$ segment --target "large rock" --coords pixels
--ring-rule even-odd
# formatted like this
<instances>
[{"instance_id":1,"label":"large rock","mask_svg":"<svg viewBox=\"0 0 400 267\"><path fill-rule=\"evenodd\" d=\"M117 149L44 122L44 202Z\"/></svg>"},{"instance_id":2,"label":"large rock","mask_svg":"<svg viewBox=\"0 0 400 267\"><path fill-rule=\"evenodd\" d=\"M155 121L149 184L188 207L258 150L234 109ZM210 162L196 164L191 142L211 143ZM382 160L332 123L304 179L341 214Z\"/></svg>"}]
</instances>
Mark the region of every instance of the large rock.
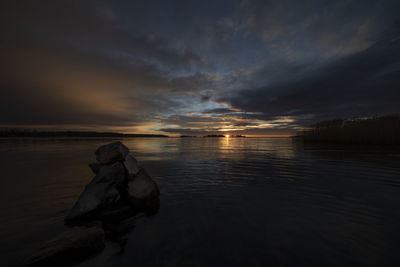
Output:
<instances>
[{"instance_id":1,"label":"large rock","mask_svg":"<svg viewBox=\"0 0 400 267\"><path fill-rule=\"evenodd\" d=\"M73 224L81 220L85 220L96 214L99 209L106 204L113 203L119 199L119 192L109 183L97 183L93 179L92 182L86 186L83 192L80 196L78 200L68 214L65 220L67 224Z\"/></svg>"},{"instance_id":2,"label":"large rock","mask_svg":"<svg viewBox=\"0 0 400 267\"><path fill-rule=\"evenodd\" d=\"M67 229L59 235L45 243L38 251L27 260L25 261L25 265L37 267L44 266L66 266L80 262L100 251L104 248L104 240L105 234L103 230L99 225L94 227L75 227Z\"/></svg>"},{"instance_id":3,"label":"large rock","mask_svg":"<svg viewBox=\"0 0 400 267\"><path fill-rule=\"evenodd\" d=\"M126 169L129 176L136 176L139 171L139 167L137 161L132 155L128 154L125 158L124 163L123 163Z\"/></svg>"},{"instance_id":4,"label":"large rock","mask_svg":"<svg viewBox=\"0 0 400 267\"><path fill-rule=\"evenodd\" d=\"M101 163L102 164L109 164L113 163L117 161L123 161L129 152L129 149L119 141L104 145L98 148L95 153L97 161Z\"/></svg>"},{"instance_id":5,"label":"large rock","mask_svg":"<svg viewBox=\"0 0 400 267\"><path fill-rule=\"evenodd\" d=\"M96 175L92 181L87 185L77 201L66 217L65 222L69 225L75 225L83 223L89 220L98 219L109 220L114 216L119 218L123 218L127 215L140 211L149 210L157 210L159 203L159 190L157 185L147 173L144 169L139 168L136 159L131 155L129 155L129 150L120 142L115 142L100 147L96 152L99 163L89 164ZM128 205L130 208L119 206L123 202L124 206Z\"/></svg>"},{"instance_id":6,"label":"large rock","mask_svg":"<svg viewBox=\"0 0 400 267\"><path fill-rule=\"evenodd\" d=\"M117 185L120 185L125 182L125 170L123 164L119 162L115 162L114 164L110 165L105 165L101 166L94 179L95 183L109 183Z\"/></svg>"},{"instance_id":7,"label":"large rock","mask_svg":"<svg viewBox=\"0 0 400 267\"><path fill-rule=\"evenodd\" d=\"M132 178L128 181L128 195L134 200L144 200L148 199L157 198L159 195L159 190L157 185L153 180L147 173L145 169L141 168L136 176Z\"/></svg>"},{"instance_id":8,"label":"large rock","mask_svg":"<svg viewBox=\"0 0 400 267\"><path fill-rule=\"evenodd\" d=\"M121 162L115 162L114 164L102 166L90 184L87 185L77 201L67 216L66 219L67 224L73 224L74 221L83 220L95 214L97 210L106 204L114 203L120 198L120 194L117 188L120 188L125 182L125 170Z\"/></svg>"}]
</instances>

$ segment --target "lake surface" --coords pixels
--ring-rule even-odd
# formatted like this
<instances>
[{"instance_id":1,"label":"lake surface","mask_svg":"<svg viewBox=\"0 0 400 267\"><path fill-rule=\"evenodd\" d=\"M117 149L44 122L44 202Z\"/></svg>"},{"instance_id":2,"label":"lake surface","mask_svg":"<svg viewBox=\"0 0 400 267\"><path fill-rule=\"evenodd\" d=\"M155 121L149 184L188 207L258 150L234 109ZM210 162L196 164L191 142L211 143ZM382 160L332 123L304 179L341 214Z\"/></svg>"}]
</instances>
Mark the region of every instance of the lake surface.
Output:
<instances>
[{"instance_id":1,"label":"lake surface","mask_svg":"<svg viewBox=\"0 0 400 267\"><path fill-rule=\"evenodd\" d=\"M161 207L156 215L138 220L136 228L126 236L128 240L124 253L117 255L114 244L108 244L103 253L79 266L346 266L400 266L400 149L379 147L304 146L285 138L132 138L122 140L130 149L132 153L158 183L161 191ZM0 164L1 168L0 189L0 266L16 266L46 240L64 229L63 219L93 175L87 165L94 160L94 150L112 139L66 139L62 140L42 139L0 139Z\"/></svg>"}]
</instances>

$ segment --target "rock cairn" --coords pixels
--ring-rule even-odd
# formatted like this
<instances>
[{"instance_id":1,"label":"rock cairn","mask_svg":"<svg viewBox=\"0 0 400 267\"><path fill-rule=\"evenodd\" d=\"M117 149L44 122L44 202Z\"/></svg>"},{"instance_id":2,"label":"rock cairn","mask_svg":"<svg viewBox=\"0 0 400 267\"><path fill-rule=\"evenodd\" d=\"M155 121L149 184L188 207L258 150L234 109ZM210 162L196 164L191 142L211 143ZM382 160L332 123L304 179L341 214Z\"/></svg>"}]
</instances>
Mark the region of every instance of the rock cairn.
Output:
<instances>
[{"instance_id":1,"label":"rock cairn","mask_svg":"<svg viewBox=\"0 0 400 267\"><path fill-rule=\"evenodd\" d=\"M139 166L136 159L129 153L129 149L119 141L100 146L95 153L97 162L88 164L95 176L89 184L85 186L84 190L65 218L66 225L70 227L62 233L46 243L32 256L26 261L26 265L31 266L64 266L81 261L102 250L104 246L105 239L120 242L120 237L134 227L137 214L142 213L149 215L154 214L159 208L159 190L157 185L144 169Z\"/></svg>"}]
</instances>

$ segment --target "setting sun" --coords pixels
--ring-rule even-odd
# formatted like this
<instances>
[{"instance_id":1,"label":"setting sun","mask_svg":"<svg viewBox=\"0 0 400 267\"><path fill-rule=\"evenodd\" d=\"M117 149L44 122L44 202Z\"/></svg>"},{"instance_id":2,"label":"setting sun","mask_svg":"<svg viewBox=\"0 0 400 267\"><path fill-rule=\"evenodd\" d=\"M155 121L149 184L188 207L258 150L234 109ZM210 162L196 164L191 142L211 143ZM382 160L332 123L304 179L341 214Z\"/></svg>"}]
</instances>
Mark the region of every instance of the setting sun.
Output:
<instances>
[{"instance_id":1,"label":"setting sun","mask_svg":"<svg viewBox=\"0 0 400 267\"><path fill-rule=\"evenodd\" d=\"M231 136L229 135L225 135L226 138L229 138Z\"/></svg>"}]
</instances>

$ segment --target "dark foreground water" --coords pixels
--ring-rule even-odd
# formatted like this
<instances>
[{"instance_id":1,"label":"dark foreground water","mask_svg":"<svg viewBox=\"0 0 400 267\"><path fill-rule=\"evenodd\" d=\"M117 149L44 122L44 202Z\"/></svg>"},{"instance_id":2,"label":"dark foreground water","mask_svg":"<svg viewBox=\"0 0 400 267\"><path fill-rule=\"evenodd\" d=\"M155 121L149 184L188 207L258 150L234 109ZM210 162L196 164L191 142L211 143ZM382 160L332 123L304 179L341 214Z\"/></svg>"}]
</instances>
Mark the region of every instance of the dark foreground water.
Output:
<instances>
[{"instance_id":1,"label":"dark foreground water","mask_svg":"<svg viewBox=\"0 0 400 267\"><path fill-rule=\"evenodd\" d=\"M128 241L123 254L116 256L117 246L109 243L104 252L80 266L331 266L400 266L400 149L376 147L338 147L304 146L287 139L249 138L133 138L122 140L159 184L161 191L161 207L156 215L139 220L135 229L127 235ZM111 141L106 139L78 140L9 140L1 139L0 144L0 198L0 266L16 266L42 243L63 229L63 218L93 175L87 166L94 158L93 152L100 145Z\"/></svg>"}]
</instances>

